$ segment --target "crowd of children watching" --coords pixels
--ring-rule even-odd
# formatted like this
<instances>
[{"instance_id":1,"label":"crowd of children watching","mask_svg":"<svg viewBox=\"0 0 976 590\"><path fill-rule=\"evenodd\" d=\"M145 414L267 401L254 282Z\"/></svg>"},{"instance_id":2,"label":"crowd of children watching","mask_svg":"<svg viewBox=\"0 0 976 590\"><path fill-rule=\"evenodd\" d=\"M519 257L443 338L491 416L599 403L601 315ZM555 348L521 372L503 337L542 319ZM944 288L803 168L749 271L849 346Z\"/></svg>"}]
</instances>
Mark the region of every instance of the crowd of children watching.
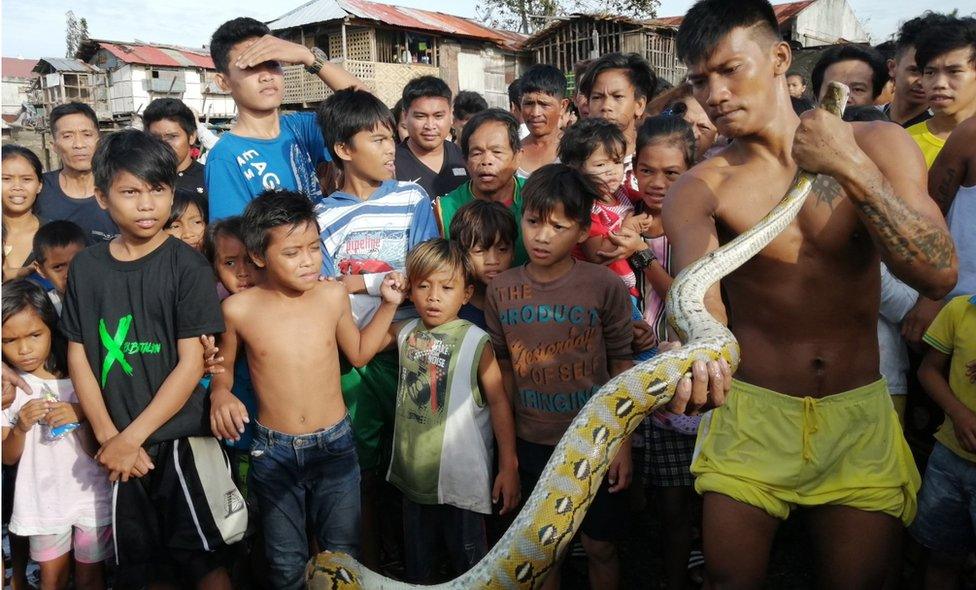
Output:
<instances>
[{"instance_id":1,"label":"crowd of children watching","mask_svg":"<svg viewBox=\"0 0 976 590\"><path fill-rule=\"evenodd\" d=\"M608 54L584 65L571 98L563 72L550 65L531 66L516 82L511 110L492 108L474 92L453 97L443 80L424 76L408 83L394 112L347 73L308 48L273 37L263 23L242 17L221 25L210 44L219 79L238 104L238 121L207 153L206 167L192 157L197 117L178 101L160 98L144 110L143 127L101 136L92 109L74 102L53 109L49 122L63 169L45 173L36 154L18 145L3 146L3 363L4 522L8 523L15 588L23 588L26 551L39 564L42 588L146 587L300 588L312 551L344 551L379 569L402 552L404 580L430 584L447 573L462 573L482 559L532 489L571 420L608 379L678 344L668 327L664 304L674 274L669 237L661 217L669 189L686 171L727 145L685 83L669 91L639 55ZM976 545L976 511L962 500L976 493L976 299L961 273L959 296L937 303L921 333L927 346L917 376L948 417L929 460L912 534L932 552L929 583L951 580ZM693 585L688 571L702 564L692 464L700 417L661 410L649 416L617 455L579 530L592 588L617 588L623 567L616 550L632 499L624 490L653 488L662 530L665 587ZM950 168L932 152L929 185L953 216L961 270L972 269L976 155L961 134L976 131L976 26L972 19L927 15L943 33L905 40L894 62L917 59L916 81L932 99L909 120L911 133L955 160ZM313 113L278 114L283 81L280 63L301 63L336 91ZM889 274L883 283L879 335L885 364L884 321L894 324L895 359L904 354L897 327L920 297ZM815 72L815 93L830 80L844 81L873 104L884 82L865 88L830 72L833 65L870 59L856 52L827 56ZM896 93L888 111L907 116L904 95ZM908 367L884 375L893 389ZM804 88L802 76L789 77L790 89ZM559 587L558 567L544 587Z\"/></svg>"}]
</instances>

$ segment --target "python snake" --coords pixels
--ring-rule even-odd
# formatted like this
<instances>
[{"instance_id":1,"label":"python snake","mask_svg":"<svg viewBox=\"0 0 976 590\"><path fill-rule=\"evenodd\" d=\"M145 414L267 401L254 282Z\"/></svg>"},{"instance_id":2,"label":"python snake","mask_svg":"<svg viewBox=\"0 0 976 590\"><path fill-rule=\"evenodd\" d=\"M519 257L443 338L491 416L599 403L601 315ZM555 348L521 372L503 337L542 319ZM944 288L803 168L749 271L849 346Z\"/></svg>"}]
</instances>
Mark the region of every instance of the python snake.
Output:
<instances>
[{"instance_id":1,"label":"python snake","mask_svg":"<svg viewBox=\"0 0 976 590\"><path fill-rule=\"evenodd\" d=\"M725 359L734 373L740 359L739 345L731 332L708 313L702 300L708 288L746 262L769 243L794 220L811 189L816 175L800 170L783 199L754 227L685 268L675 279L667 296L666 313L684 345L660 354L609 380L583 407L557 445L534 490L504 536L476 566L454 580L432 587L444 589L538 589L572 540L619 447L647 415L671 401L679 379L689 374L692 362ZM397 589L421 587L389 579L364 567L347 554L322 552L310 561L306 574L308 590ZM831 81L821 107L840 117L848 97L848 87Z\"/></svg>"}]
</instances>

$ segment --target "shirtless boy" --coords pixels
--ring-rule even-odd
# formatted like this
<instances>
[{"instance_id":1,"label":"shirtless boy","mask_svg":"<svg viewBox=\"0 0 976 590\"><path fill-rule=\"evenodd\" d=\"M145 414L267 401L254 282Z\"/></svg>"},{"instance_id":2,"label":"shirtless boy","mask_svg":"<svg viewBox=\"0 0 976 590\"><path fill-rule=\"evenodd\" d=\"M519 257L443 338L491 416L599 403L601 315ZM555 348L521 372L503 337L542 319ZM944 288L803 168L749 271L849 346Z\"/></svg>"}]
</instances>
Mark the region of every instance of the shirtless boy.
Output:
<instances>
[{"instance_id":1,"label":"shirtless boy","mask_svg":"<svg viewBox=\"0 0 976 590\"><path fill-rule=\"evenodd\" d=\"M936 204L926 193L924 160L907 133L891 123L848 124L820 109L797 116L792 109L785 78L791 63L790 46L780 40L773 10L765 0L701 0L688 11L678 32L678 53L688 66L693 92L723 136L735 139L728 148L685 173L671 188L663 210L664 229L671 240L676 272L754 225L783 197L799 168L822 174L795 221L758 255L722 281L727 309L716 284L704 299L710 313L730 326L741 346L742 361L733 381L722 364L696 362L692 378L681 381L671 410L696 412L707 405L721 405L702 421L692 468L698 492L704 495L704 548L712 588L761 587L776 526L795 506L809 507L814 536L821 556L821 586L833 588L881 588L892 558L897 555L901 526L914 518L919 477L879 372L877 335L880 257L897 277L929 297L942 298L955 284L957 263L949 234Z\"/></svg>"},{"instance_id":2,"label":"shirtless boy","mask_svg":"<svg viewBox=\"0 0 976 590\"><path fill-rule=\"evenodd\" d=\"M319 231L311 201L301 193L269 190L249 203L243 215L244 242L255 264L265 270L265 282L225 299L222 308L227 328L221 339L224 372L214 376L211 397L211 424L215 437L236 439L248 418L244 405L232 395L234 362L240 346L245 351L258 401L258 416L251 453L250 490L258 499L272 584L277 589L303 588L302 573L309 558L306 519L322 550L341 551L356 555L359 547L360 475L353 436L340 389L338 349L357 367L367 363L378 350L402 298L395 275L387 277L382 288L383 301L370 324L360 333L353 321L346 289L340 283L318 281L322 260Z\"/></svg>"}]
</instances>

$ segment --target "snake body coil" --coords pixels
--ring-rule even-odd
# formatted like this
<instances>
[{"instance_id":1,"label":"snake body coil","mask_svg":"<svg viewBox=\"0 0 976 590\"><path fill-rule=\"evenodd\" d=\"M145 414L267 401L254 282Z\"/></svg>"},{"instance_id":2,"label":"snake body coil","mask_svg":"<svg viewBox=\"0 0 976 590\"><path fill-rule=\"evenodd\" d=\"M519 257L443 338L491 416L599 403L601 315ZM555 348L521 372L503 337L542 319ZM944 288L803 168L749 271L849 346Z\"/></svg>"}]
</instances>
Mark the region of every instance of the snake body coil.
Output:
<instances>
[{"instance_id":1,"label":"snake body coil","mask_svg":"<svg viewBox=\"0 0 976 590\"><path fill-rule=\"evenodd\" d=\"M705 310L703 299L708 288L758 253L795 219L817 176L800 170L783 199L754 227L685 268L674 280L666 301L666 312L684 344L638 365L608 381L579 412L556 447L533 492L504 536L476 566L456 579L433 588L450 589L527 589L539 587L571 542L620 445L650 413L670 402L680 378L689 373L692 362L725 359L734 373L741 355L735 336ZM310 561L306 577L309 590L382 589L397 590L420 587L390 579L367 569L346 554L323 552ZM847 87L832 81L821 106L835 115L841 116L849 93Z\"/></svg>"}]
</instances>

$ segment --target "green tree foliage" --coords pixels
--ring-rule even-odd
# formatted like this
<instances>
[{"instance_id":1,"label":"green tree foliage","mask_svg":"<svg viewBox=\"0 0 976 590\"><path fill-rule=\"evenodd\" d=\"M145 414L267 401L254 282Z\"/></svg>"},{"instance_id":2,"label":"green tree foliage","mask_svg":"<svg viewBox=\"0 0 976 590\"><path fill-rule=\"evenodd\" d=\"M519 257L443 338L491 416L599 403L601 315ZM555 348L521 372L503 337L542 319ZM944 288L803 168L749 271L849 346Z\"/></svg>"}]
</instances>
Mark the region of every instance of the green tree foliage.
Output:
<instances>
[{"instance_id":1,"label":"green tree foliage","mask_svg":"<svg viewBox=\"0 0 976 590\"><path fill-rule=\"evenodd\" d=\"M609 14L619 16L627 16L638 19L655 19L660 0L481 0L475 10L479 20L493 27L519 31L525 34L530 34L546 26L558 17L574 13Z\"/></svg>"}]
</instances>

